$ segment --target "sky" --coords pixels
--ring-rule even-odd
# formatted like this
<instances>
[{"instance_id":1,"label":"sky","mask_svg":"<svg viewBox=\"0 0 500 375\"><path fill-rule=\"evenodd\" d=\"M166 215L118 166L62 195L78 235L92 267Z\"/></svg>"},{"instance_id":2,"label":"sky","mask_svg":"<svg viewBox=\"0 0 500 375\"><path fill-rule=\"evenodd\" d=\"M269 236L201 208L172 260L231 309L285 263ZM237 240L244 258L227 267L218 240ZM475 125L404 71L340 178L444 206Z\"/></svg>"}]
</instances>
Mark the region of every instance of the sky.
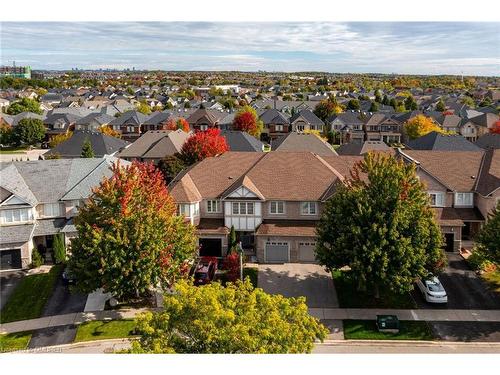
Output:
<instances>
[{"instance_id":1,"label":"sky","mask_svg":"<svg viewBox=\"0 0 500 375\"><path fill-rule=\"evenodd\" d=\"M447 22L423 23L393 22L389 23L367 22L354 23L302 22L231 23L227 22L87 22L69 23L53 22L0 22L1 65L29 65L34 69L126 69L198 70L279 71L287 72L314 71L348 73L446 74L482 75L498 76L500 71L500 23L455 23Z\"/></svg>"}]
</instances>

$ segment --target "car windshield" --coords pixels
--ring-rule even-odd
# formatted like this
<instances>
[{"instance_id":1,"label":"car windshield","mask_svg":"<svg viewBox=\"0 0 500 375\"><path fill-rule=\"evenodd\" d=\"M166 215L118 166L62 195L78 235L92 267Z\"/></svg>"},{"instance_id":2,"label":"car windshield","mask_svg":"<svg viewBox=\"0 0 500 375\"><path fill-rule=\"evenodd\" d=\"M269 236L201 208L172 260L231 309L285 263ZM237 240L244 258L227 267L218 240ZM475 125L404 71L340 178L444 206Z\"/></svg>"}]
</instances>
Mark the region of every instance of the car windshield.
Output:
<instances>
[{"instance_id":1,"label":"car windshield","mask_svg":"<svg viewBox=\"0 0 500 375\"><path fill-rule=\"evenodd\" d=\"M440 292L444 291L444 289L441 283L437 279L433 279L431 280L427 280L426 282L428 287L430 291L435 292Z\"/></svg>"},{"instance_id":2,"label":"car windshield","mask_svg":"<svg viewBox=\"0 0 500 375\"><path fill-rule=\"evenodd\" d=\"M198 279L204 279L208 278L208 275L205 273L200 272L196 272L195 274L195 278Z\"/></svg>"}]
</instances>

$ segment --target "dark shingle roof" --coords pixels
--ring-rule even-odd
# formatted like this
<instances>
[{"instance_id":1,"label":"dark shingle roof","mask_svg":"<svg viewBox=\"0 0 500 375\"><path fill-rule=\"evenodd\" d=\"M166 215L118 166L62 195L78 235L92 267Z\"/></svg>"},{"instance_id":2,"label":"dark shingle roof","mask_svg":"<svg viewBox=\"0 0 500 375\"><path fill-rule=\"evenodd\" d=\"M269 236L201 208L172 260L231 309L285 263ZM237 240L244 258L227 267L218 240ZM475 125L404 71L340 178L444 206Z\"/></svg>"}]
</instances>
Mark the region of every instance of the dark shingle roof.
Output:
<instances>
[{"instance_id":1,"label":"dark shingle roof","mask_svg":"<svg viewBox=\"0 0 500 375\"><path fill-rule=\"evenodd\" d=\"M324 124L322 120L316 116L313 112L307 109L305 109L300 111L290 118L290 123L292 123L298 119L300 117L304 118L309 124L314 125L322 125Z\"/></svg>"},{"instance_id":2,"label":"dark shingle roof","mask_svg":"<svg viewBox=\"0 0 500 375\"><path fill-rule=\"evenodd\" d=\"M304 151L311 152L318 155L325 155L329 156L337 154L329 144L314 134L306 134L293 132L278 138L272 142L271 147L272 151L285 151L302 152Z\"/></svg>"},{"instance_id":3,"label":"dark shingle roof","mask_svg":"<svg viewBox=\"0 0 500 375\"><path fill-rule=\"evenodd\" d=\"M390 152L394 150L381 141L366 141L362 143L356 143L352 142L347 144L345 144L336 149L337 154L342 155L362 155L370 151L379 151Z\"/></svg>"},{"instance_id":4,"label":"dark shingle roof","mask_svg":"<svg viewBox=\"0 0 500 375\"><path fill-rule=\"evenodd\" d=\"M407 148L415 150L424 150L447 151L479 151L482 149L460 135L446 135L435 132L431 132L407 143Z\"/></svg>"},{"instance_id":5,"label":"dark shingle roof","mask_svg":"<svg viewBox=\"0 0 500 375\"><path fill-rule=\"evenodd\" d=\"M220 134L226 139L226 143L228 144L231 151L261 152L263 149L263 143L255 138L249 134L245 132L237 131L224 131Z\"/></svg>"},{"instance_id":6,"label":"dark shingle roof","mask_svg":"<svg viewBox=\"0 0 500 375\"><path fill-rule=\"evenodd\" d=\"M491 133L487 133L480 137L479 137L475 143L478 146L484 149L492 148L495 149L500 149L500 134Z\"/></svg>"}]
</instances>

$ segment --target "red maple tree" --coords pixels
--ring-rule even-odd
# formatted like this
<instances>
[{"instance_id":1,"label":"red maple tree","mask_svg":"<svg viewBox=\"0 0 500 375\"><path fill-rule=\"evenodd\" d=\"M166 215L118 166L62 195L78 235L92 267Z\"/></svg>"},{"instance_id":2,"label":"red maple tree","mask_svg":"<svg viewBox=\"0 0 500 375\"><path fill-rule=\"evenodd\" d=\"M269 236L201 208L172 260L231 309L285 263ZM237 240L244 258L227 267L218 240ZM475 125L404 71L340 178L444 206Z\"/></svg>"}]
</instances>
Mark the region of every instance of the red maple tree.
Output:
<instances>
[{"instance_id":1,"label":"red maple tree","mask_svg":"<svg viewBox=\"0 0 500 375\"><path fill-rule=\"evenodd\" d=\"M226 139L220 135L220 130L214 128L203 131L198 131L186 140L181 150L181 158L188 164L192 164L208 157L215 156L230 150L226 142Z\"/></svg>"},{"instance_id":2,"label":"red maple tree","mask_svg":"<svg viewBox=\"0 0 500 375\"><path fill-rule=\"evenodd\" d=\"M237 130L246 132L253 136L258 137L262 131L263 126L262 121L260 121L256 112L252 107L245 106L236 114L232 125L234 130Z\"/></svg>"},{"instance_id":3,"label":"red maple tree","mask_svg":"<svg viewBox=\"0 0 500 375\"><path fill-rule=\"evenodd\" d=\"M167 130L177 130L179 129L185 131L183 132L188 132L190 131L190 127L188 122L183 118L181 117L176 119L170 118L165 126L166 131Z\"/></svg>"},{"instance_id":4,"label":"red maple tree","mask_svg":"<svg viewBox=\"0 0 500 375\"><path fill-rule=\"evenodd\" d=\"M496 134L500 134L500 120L496 121L492 128L490 130L491 133Z\"/></svg>"}]
</instances>

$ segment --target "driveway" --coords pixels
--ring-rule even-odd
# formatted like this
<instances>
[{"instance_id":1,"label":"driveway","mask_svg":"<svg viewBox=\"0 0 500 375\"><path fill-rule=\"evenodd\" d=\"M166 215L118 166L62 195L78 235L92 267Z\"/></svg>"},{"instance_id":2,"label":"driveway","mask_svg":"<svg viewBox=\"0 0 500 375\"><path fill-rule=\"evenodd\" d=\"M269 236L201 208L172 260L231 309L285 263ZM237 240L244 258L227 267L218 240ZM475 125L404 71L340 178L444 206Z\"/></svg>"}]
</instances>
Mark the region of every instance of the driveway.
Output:
<instances>
[{"instance_id":1,"label":"driveway","mask_svg":"<svg viewBox=\"0 0 500 375\"><path fill-rule=\"evenodd\" d=\"M71 293L68 286L63 281L61 276L57 282L53 293L45 307L42 316L47 316L65 314L70 313L83 312L87 298L87 295ZM41 329L34 332L29 344L29 348L34 348L46 346L65 344L72 343L76 335L76 331L77 327L72 325L54 327Z\"/></svg>"},{"instance_id":2,"label":"driveway","mask_svg":"<svg viewBox=\"0 0 500 375\"><path fill-rule=\"evenodd\" d=\"M500 295L490 290L478 275L470 269L467 263L459 254L453 253L447 253L448 265L445 270L439 277L448 295L448 304L440 306L426 303L419 291L415 290L412 294L416 301L419 308L464 309L500 309Z\"/></svg>"},{"instance_id":3,"label":"driveway","mask_svg":"<svg viewBox=\"0 0 500 375\"><path fill-rule=\"evenodd\" d=\"M26 274L22 271L8 271L0 273L0 290L1 288L0 297L0 311L4 307L13 291L21 280Z\"/></svg>"},{"instance_id":4,"label":"driveway","mask_svg":"<svg viewBox=\"0 0 500 375\"><path fill-rule=\"evenodd\" d=\"M331 274L325 271L323 267L313 264L287 263L285 264L265 264L259 265L258 278L258 286L268 293L273 294L280 294L286 297L295 297L302 296L306 297L306 302L309 308L331 308L338 307L338 302Z\"/></svg>"}]
</instances>

